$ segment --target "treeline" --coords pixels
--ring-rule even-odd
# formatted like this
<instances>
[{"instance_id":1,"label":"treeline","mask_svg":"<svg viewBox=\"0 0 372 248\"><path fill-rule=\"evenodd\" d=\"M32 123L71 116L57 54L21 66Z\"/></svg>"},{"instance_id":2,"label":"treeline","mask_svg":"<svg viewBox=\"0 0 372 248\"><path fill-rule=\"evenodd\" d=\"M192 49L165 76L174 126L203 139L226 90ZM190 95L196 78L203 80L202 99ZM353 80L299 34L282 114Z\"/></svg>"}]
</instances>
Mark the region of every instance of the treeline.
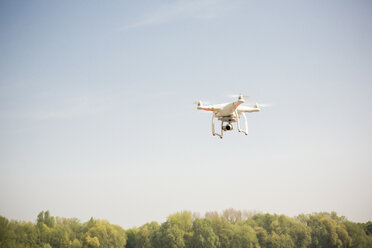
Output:
<instances>
[{"instance_id":1,"label":"treeline","mask_svg":"<svg viewBox=\"0 0 372 248\"><path fill-rule=\"evenodd\" d=\"M28 247L37 248L89 248L93 247L112 248L211 248L243 248L247 247L266 248L284 248L288 247L301 248L312 248L372 247L372 222L362 223L349 222L345 217L340 217L335 213L316 213L306 215L302 214L293 218L283 215L257 214L231 209L227 209L220 214L216 212L207 212L203 218L197 214L185 211L170 215L165 222L160 224L156 222L147 223L141 226L125 230L119 226L111 224L107 221L91 219L83 224L77 218L68 218L52 217L48 211L39 214L35 223L28 222L10 221L4 217L0 216L0 248L24 248Z\"/></svg>"},{"instance_id":2,"label":"treeline","mask_svg":"<svg viewBox=\"0 0 372 248\"><path fill-rule=\"evenodd\" d=\"M26 222L10 221L0 215L0 248L71 248L94 247L114 247L116 248L125 247L127 238L124 229L119 226L111 224L107 221L103 220L96 220L92 218L87 222L81 223L77 218L68 218L52 217L48 211L43 211L38 215L36 223Z\"/></svg>"}]
</instances>

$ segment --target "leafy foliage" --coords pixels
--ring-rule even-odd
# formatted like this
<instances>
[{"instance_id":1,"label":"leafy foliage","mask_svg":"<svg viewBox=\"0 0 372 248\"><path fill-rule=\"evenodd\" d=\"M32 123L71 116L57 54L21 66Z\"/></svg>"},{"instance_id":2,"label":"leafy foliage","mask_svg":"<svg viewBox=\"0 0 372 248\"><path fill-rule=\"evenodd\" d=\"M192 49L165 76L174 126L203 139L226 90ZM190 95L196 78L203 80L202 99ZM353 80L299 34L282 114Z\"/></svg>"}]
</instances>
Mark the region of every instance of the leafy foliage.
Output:
<instances>
[{"instance_id":1,"label":"leafy foliage","mask_svg":"<svg viewBox=\"0 0 372 248\"><path fill-rule=\"evenodd\" d=\"M76 218L63 218L50 216L49 211L43 211L38 215L35 223L27 222L10 221L4 217L0 216L0 248L94 248L98 247L107 248L115 247L120 248L207 248L296 248L357 248L372 247L372 222L362 223L356 223L349 221L344 217L340 217L335 213L315 213L306 215L302 214L293 218L283 215L257 214L231 209L227 209L220 214L216 212L207 212L203 219L197 214L185 211L168 216L167 220L161 224L154 222L147 223L141 226L125 230L119 226L111 224L105 220L96 220L92 218L83 224Z\"/></svg>"},{"instance_id":2,"label":"leafy foliage","mask_svg":"<svg viewBox=\"0 0 372 248\"><path fill-rule=\"evenodd\" d=\"M66 218L52 217L48 211L42 211L37 217L36 223L9 221L5 218L0 216L0 248L84 248L98 247L109 248L114 247L125 248L127 238L124 229L116 225L113 225L104 220L95 220L92 218L87 222L82 224L77 218L68 219Z\"/></svg>"}]
</instances>

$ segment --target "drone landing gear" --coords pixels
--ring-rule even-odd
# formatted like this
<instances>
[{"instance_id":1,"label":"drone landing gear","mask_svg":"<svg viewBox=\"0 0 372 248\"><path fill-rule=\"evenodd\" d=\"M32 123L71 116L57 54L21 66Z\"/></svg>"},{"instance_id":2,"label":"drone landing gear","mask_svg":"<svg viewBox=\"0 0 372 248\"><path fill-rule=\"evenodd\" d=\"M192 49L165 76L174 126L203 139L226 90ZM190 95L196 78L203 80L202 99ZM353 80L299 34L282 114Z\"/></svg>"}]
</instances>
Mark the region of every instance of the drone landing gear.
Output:
<instances>
[{"instance_id":1,"label":"drone landing gear","mask_svg":"<svg viewBox=\"0 0 372 248\"><path fill-rule=\"evenodd\" d=\"M214 124L215 118L215 114L213 111L212 120L212 133L214 137L216 135L220 137L221 140L223 137L223 123L221 120L221 134L216 133L215 130L215 122Z\"/></svg>"},{"instance_id":2,"label":"drone landing gear","mask_svg":"<svg viewBox=\"0 0 372 248\"><path fill-rule=\"evenodd\" d=\"M241 113L242 117L243 116L245 123L245 130L241 130L240 127L239 117L240 117L237 112L236 110L236 116L238 116L237 120L237 124L238 130L239 132L243 132L246 135L248 135L248 128L247 119L244 113Z\"/></svg>"},{"instance_id":3,"label":"drone landing gear","mask_svg":"<svg viewBox=\"0 0 372 248\"><path fill-rule=\"evenodd\" d=\"M223 137L223 132L225 131L229 131L233 129L233 127L230 121L232 120L230 119L226 119L228 123L224 128L224 122L225 124L224 118L221 118L221 133L219 133L215 132L215 117L216 119L215 113L213 113L212 118L212 135L215 136L217 136L216 135L222 139ZM236 111L236 116L237 116L236 120L238 129L238 131L243 133L246 135L248 135L248 126L247 119L244 113L241 113L244 119L244 122L245 130L242 130L240 126L240 120L239 122L240 116ZM234 119L233 121L235 121Z\"/></svg>"}]
</instances>

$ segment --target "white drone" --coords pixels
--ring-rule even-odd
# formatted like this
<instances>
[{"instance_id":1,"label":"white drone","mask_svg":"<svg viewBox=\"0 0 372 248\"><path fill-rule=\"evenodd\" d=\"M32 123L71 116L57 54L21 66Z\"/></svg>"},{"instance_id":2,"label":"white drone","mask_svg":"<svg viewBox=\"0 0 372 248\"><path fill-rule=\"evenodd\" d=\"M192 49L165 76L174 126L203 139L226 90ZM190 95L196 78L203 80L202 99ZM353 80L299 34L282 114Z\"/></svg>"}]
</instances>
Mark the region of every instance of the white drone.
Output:
<instances>
[{"instance_id":1,"label":"white drone","mask_svg":"<svg viewBox=\"0 0 372 248\"><path fill-rule=\"evenodd\" d=\"M245 106L240 105L245 102L242 95L238 95L238 101L229 103L218 104L214 105L205 105L200 101L197 102L197 110L213 111L212 120L212 132L213 136L218 135L222 140L223 136L223 131L229 131L233 130L232 122L237 122L238 131L244 133L246 136L248 133L248 126L247 119L244 112L252 113L250 112L257 112L261 111L260 106L257 102L253 107ZM215 132L215 118L221 121L221 134ZM245 123L245 130L241 130L239 120L241 115L244 117ZM224 123L228 123L225 126Z\"/></svg>"}]
</instances>

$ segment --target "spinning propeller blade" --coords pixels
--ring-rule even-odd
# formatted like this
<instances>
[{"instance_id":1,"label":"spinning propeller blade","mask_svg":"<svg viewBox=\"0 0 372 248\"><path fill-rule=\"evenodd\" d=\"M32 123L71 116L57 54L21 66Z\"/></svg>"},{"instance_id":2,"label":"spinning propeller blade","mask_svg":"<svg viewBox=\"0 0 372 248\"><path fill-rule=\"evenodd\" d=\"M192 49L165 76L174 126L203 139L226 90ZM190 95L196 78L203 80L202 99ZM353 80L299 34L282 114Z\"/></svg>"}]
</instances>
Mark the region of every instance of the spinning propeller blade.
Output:
<instances>
[{"instance_id":1,"label":"spinning propeller blade","mask_svg":"<svg viewBox=\"0 0 372 248\"><path fill-rule=\"evenodd\" d=\"M249 106L258 108L262 107L266 108L264 107L269 107L273 105L269 104L261 103L256 103L254 104L249 104Z\"/></svg>"},{"instance_id":2,"label":"spinning propeller blade","mask_svg":"<svg viewBox=\"0 0 372 248\"><path fill-rule=\"evenodd\" d=\"M241 97L246 98L250 98L250 96L242 94L231 94L227 95L228 97L233 98L237 98Z\"/></svg>"},{"instance_id":3,"label":"spinning propeller blade","mask_svg":"<svg viewBox=\"0 0 372 248\"><path fill-rule=\"evenodd\" d=\"M207 101L203 101L197 100L199 101L193 101L192 104L196 105L201 104L205 105L209 105L209 102Z\"/></svg>"}]
</instances>

